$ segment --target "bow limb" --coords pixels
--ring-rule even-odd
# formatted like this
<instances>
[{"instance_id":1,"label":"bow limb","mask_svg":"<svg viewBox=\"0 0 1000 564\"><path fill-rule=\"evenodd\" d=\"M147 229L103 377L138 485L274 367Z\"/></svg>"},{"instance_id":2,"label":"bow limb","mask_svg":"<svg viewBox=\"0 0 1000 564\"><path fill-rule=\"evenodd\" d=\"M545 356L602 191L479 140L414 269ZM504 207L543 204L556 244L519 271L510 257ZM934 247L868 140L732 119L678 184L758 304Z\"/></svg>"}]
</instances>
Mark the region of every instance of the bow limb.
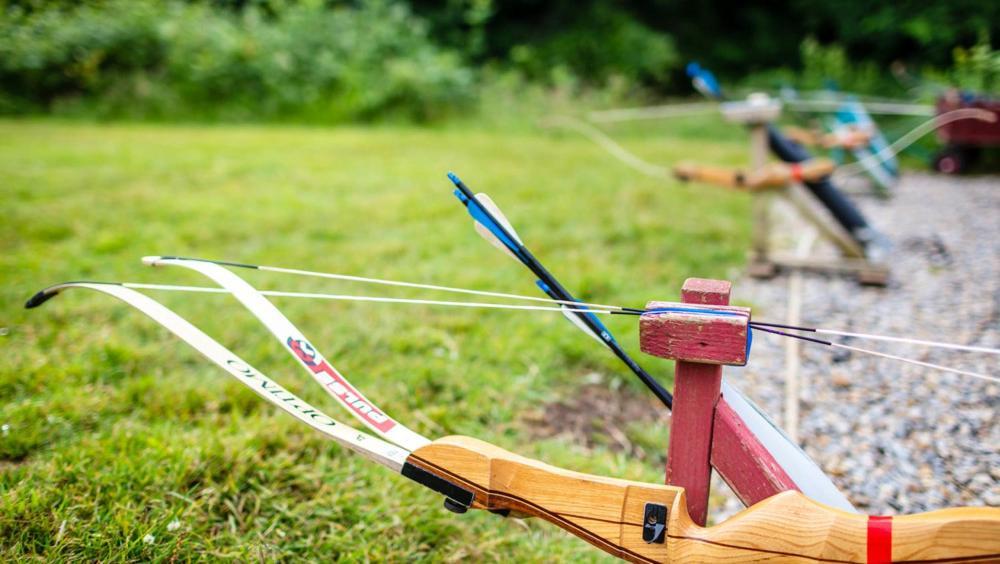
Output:
<instances>
[{"instance_id":1,"label":"bow limb","mask_svg":"<svg viewBox=\"0 0 1000 564\"><path fill-rule=\"evenodd\" d=\"M36 308L68 288L82 288L97 291L117 298L145 314L266 400L342 446L374 462L444 495L453 504L466 507L473 502L473 494L452 482L427 473L409 463L410 451L354 429L330 417L284 388L173 311L145 295L116 283L88 282L69 282L50 287L35 294L26 304L26 308Z\"/></svg>"},{"instance_id":2,"label":"bow limb","mask_svg":"<svg viewBox=\"0 0 1000 564\"><path fill-rule=\"evenodd\" d=\"M255 288L237 275L218 264L201 260L169 257L146 257L142 260L151 266L166 265L182 266L198 272L212 280L228 291L250 311L279 341L291 356L332 396L349 412L379 436L408 450L413 450L427 444L431 441L393 419L359 391L338 371L333 367L295 325Z\"/></svg>"},{"instance_id":3,"label":"bow limb","mask_svg":"<svg viewBox=\"0 0 1000 564\"><path fill-rule=\"evenodd\" d=\"M201 354L255 392L259 396L348 449L395 471L400 471L409 453L401 448L356 430L333 419L284 388L173 311L145 295L117 284L92 282L70 282L50 287L38 293L25 305L29 308L37 307L66 289L81 288L93 290L115 297L140 311L161 325Z\"/></svg>"},{"instance_id":4,"label":"bow limb","mask_svg":"<svg viewBox=\"0 0 1000 564\"><path fill-rule=\"evenodd\" d=\"M505 451L498 447L466 436L445 437L412 453L408 462L474 492L477 508L500 512L512 511L544 519L615 556L635 562L758 562L762 560L856 563L869 562L872 549L896 562L953 562L986 561L1000 558L1000 510L993 508L961 508L893 518L873 518L835 509L808 499L799 492L784 492L753 506L721 524L706 528L696 525L688 516L682 488L589 475L558 468ZM658 515L656 505L664 509Z\"/></svg>"}]
</instances>

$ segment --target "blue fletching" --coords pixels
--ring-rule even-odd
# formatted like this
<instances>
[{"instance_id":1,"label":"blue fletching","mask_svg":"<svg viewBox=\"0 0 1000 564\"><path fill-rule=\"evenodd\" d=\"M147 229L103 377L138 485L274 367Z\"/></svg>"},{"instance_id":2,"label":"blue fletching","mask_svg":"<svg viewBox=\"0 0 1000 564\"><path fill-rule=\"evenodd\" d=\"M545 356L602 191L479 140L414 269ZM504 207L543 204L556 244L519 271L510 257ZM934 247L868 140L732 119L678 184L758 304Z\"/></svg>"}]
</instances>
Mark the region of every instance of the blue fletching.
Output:
<instances>
[{"instance_id":1,"label":"blue fletching","mask_svg":"<svg viewBox=\"0 0 1000 564\"><path fill-rule=\"evenodd\" d=\"M702 67L697 62L690 62L686 68L686 73L692 78L692 82L696 89L706 96L711 98L720 99L723 97L720 85L712 72Z\"/></svg>"},{"instance_id":2,"label":"blue fletching","mask_svg":"<svg viewBox=\"0 0 1000 564\"><path fill-rule=\"evenodd\" d=\"M586 313L582 315L584 315L591 319L600 330L600 334L605 341L609 343L615 342L614 338L600 320L592 313Z\"/></svg>"},{"instance_id":3,"label":"blue fletching","mask_svg":"<svg viewBox=\"0 0 1000 564\"><path fill-rule=\"evenodd\" d=\"M457 185L461 183L461 181L457 176L456 174L450 171L446 174L450 181Z\"/></svg>"}]
</instances>

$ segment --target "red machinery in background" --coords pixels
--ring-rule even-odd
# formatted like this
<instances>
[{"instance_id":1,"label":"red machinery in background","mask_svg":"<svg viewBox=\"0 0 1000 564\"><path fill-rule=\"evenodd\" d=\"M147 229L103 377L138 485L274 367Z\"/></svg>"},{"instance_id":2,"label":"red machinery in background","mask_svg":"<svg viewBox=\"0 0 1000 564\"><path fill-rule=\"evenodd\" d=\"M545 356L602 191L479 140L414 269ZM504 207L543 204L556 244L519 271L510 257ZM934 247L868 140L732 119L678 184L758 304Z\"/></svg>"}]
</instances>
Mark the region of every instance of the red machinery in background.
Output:
<instances>
[{"instance_id":1,"label":"red machinery in background","mask_svg":"<svg viewBox=\"0 0 1000 564\"><path fill-rule=\"evenodd\" d=\"M957 91L952 91L938 98L936 112L938 116L957 109L976 108L992 112L997 118L990 122L973 119L959 120L943 124L938 129L938 136L944 146L934 157L932 163L934 169L945 174L958 174L967 170L980 156L984 148L1000 147L1000 99L965 94Z\"/></svg>"}]
</instances>

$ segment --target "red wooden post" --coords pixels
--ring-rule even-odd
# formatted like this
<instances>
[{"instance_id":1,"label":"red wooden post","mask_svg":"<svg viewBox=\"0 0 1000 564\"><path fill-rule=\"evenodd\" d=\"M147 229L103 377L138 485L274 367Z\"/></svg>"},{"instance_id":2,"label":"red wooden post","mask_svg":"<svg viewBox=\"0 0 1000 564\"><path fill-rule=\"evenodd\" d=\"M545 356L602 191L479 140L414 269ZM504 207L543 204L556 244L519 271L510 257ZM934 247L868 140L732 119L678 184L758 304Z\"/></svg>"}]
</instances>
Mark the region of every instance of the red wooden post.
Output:
<instances>
[{"instance_id":1,"label":"red wooden post","mask_svg":"<svg viewBox=\"0 0 1000 564\"><path fill-rule=\"evenodd\" d=\"M677 361L671 442L668 455L667 482L687 488L689 510L693 518L703 523L707 509L708 484L710 476L706 456L710 457L710 464L730 486L744 504L750 505L783 491L800 489L724 397L720 399L721 365L742 365L747 361L750 309L727 305L730 287L728 282L689 278L682 291L684 303L650 302L646 307L647 313L640 317L640 348L645 353ZM737 396L733 401L742 402Z\"/></svg>"},{"instance_id":2,"label":"red wooden post","mask_svg":"<svg viewBox=\"0 0 1000 564\"><path fill-rule=\"evenodd\" d=\"M731 488L744 505L749 506L783 491L800 489L766 448L748 428L742 419L723 398L716 406L714 418L711 450L711 462L713 467Z\"/></svg>"},{"instance_id":3,"label":"red wooden post","mask_svg":"<svg viewBox=\"0 0 1000 564\"><path fill-rule=\"evenodd\" d=\"M677 360L675 368L674 403L672 412L670 440L666 468L666 483L685 488L689 514L696 524L704 525L706 520L711 471L711 453L714 412L721 393L722 366ZM681 302L708 305L729 305L731 283L727 281L688 278L682 287Z\"/></svg>"},{"instance_id":4,"label":"red wooden post","mask_svg":"<svg viewBox=\"0 0 1000 564\"><path fill-rule=\"evenodd\" d=\"M750 309L730 306L706 306L698 304L651 301L646 304L645 312L640 318L640 348L644 353L663 358L696 363L743 366L747 360L747 349L750 315Z\"/></svg>"}]
</instances>

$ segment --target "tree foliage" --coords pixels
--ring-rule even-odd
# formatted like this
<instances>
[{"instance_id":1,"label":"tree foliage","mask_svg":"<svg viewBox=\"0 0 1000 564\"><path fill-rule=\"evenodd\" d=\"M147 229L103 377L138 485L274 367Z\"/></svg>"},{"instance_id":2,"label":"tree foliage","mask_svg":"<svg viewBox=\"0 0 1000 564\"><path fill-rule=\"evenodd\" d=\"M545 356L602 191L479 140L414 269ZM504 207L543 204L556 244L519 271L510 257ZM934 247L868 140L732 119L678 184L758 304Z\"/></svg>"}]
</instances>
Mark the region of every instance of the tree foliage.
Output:
<instances>
[{"instance_id":1,"label":"tree foliage","mask_svg":"<svg viewBox=\"0 0 1000 564\"><path fill-rule=\"evenodd\" d=\"M159 2L155 0L103 0L71 5L31 1L7 8L0 24L0 109L46 108L76 100L91 105L90 110L153 116L197 116L230 118L306 116L322 120L339 120L397 113L420 120L448 110L468 99L472 76L457 53L440 49L429 38L425 24L413 15L405 4L383 0L364 0L356 6L328 6L319 1L247 3L235 10L206 3Z\"/></svg>"},{"instance_id":2,"label":"tree foliage","mask_svg":"<svg viewBox=\"0 0 1000 564\"><path fill-rule=\"evenodd\" d=\"M719 0L708 4L673 0L231 0L0 0L0 113L75 108L91 113L161 117L279 118L300 117L315 121L336 121L394 114L422 120L461 109L477 96L476 87L531 83L577 93L583 89L623 92L690 93L683 64L695 59L730 83L755 75L797 79L799 86L816 86L831 78L845 89L894 95L901 90L887 70L893 66L973 88L996 89L996 50L991 42L1000 36L1000 3L974 0L886 3L860 1L777 0L764 4ZM506 76L515 79L490 84L491 77Z\"/></svg>"},{"instance_id":3,"label":"tree foliage","mask_svg":"<svg viewBox=\"0 0 1000 564\"><path fill-rule=\"evenodd\" d=\"M515 61L523 49L552 54L541 57L542 61L556 59L582 76L601 77L612 72L643 79L662 86L669 84L663 62L673 61L669 68L680 78L682 63L695 58L724 76L735 79L757 71L780 67L801 68L800 47L805 39L812 36L821 45L839 44L851 61L869 62L884 69L897 60L916 66L950 66L954 47L970 48L984 33L995 39L1000 36L1000 3L977 0L948 0L895 2L794 0L752 3L723 0L699 3L680 0L621 1L601 0L410 0L416 11L431 20L436 36L449 45L463 49L476 61ZM674 55L668 58L656 43L666 39ZM622 29L631 27L631 41L623 48ZM601 50L599 58L590 55Z\"/></svg>"}]
</instances>

